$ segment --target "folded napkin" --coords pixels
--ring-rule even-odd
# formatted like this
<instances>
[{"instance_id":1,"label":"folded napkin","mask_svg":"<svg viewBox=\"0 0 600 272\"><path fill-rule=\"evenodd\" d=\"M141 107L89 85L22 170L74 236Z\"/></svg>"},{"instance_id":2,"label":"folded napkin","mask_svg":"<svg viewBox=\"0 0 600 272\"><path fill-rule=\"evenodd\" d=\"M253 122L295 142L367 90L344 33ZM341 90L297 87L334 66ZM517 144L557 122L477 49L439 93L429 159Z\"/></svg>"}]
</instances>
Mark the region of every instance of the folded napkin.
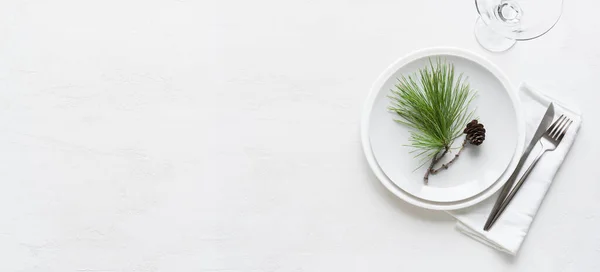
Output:
<instances>
[{"instance_id":1,"label":"folded napkin","mask_svg":"<svg viewBox=\"0 0 600 272\"><path fill-rule=\"evenodd\" d=\"M478 204L468 208L449 212L449 214L457 219L457 229L461 232L480 242L498 250L511 254L516 255L529 230L531 224L549 188L556 173L573 143L581 123L581 115L577 110L569 108L557 101L546 96L527 84L521 84L519 94L524 111L524 117L526 121L526 144L528 144L539 124L550 102L554 102L555 110L555 119L563 113L574 121L560 144L554 151L546 153L538 163L515 197L488 233L482 230L498 196L498 193ZM520 174L529 166L542 147L538 144L532 151Z\"/></svg>"}]
</instances>

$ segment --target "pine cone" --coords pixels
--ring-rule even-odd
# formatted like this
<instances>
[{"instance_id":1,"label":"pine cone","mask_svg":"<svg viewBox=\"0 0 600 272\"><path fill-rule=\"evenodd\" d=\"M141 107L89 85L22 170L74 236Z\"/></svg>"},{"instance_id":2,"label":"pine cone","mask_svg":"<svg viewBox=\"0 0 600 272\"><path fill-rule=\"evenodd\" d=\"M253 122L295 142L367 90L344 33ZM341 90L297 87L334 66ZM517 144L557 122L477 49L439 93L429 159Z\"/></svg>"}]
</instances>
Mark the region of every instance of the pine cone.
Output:
<instances>
[{"instance_id":1,"label":"pine cone","mask_svg":"<svg viewBox=\"0 0 600 272\"><path fill-rule=\"evenodd\" d=\"M466 135L467 133L466 138L470 144L477 145L477 146L481 144L485 139L485 133L486 131L483 125L476 120L472 120L471 122L467 124L466 129L465 127L464 132Z\"/></svg>"}]
</instances>

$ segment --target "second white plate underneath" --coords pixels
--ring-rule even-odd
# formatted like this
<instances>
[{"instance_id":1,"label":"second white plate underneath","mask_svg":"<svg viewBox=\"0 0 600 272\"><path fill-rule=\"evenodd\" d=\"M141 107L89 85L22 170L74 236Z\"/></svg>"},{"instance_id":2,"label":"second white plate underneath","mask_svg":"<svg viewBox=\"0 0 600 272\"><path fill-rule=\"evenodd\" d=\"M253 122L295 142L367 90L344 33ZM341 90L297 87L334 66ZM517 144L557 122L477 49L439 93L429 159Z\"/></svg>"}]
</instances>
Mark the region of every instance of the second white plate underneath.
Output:
<instances>
[{"instance_id":1,"label":"second white plate underneath","mask_svg":"<svg viewBox=\"0 0 600 272\"><path fill-rule=\"evenodd\" d=\"M512 172L524 143L524 124L520 114L521 110L517 99L506 78L489 62L467 51L448 49L431 49L414 53L400 60L386 70L374 85L367 105L365 118L362 129L366 131L369 147L374 160L385 176L404 192L415 198L434 203L455 203L472 198L485 191L498 182L503 182L501 178L505 172ZM390 103L388 96L400 76L414 74L418 69L426 66L431 58L441 57L454 65L457 73L463 73L472 87L477 91L477 97L471 105L477 110L475 114L487 129L485 142L480 146L468 146L458 160L450 168L430 177L428 186L424 184L423 177L426 167L418 168L421 162L408 152L412 149L407 147L410 131L407 127L395 122L396 115L388 110ZM455 145L460 145L463 139L458 139Z\"/></svg>"}]
</instances>

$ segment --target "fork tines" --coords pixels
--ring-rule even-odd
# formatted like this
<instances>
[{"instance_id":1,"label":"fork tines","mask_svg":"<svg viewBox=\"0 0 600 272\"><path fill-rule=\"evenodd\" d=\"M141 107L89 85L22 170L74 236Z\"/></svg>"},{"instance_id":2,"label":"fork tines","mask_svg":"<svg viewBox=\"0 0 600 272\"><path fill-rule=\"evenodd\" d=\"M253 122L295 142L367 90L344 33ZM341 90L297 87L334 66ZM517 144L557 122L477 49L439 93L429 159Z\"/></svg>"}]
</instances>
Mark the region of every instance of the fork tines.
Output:
<instances>
[{"instance_id":1,"label":"fork tines","mask_svg":"<svg viewBox=\"0 0 600 272\"><path fill-rule=\"evenodd\" d=\"M563 114L562 114L557 121L554 122L548 129L549 136L555 140L560 141L561 141L565 134L568 129L573 122L573 121L568 118Z\"/></svg>"}]
</instances>

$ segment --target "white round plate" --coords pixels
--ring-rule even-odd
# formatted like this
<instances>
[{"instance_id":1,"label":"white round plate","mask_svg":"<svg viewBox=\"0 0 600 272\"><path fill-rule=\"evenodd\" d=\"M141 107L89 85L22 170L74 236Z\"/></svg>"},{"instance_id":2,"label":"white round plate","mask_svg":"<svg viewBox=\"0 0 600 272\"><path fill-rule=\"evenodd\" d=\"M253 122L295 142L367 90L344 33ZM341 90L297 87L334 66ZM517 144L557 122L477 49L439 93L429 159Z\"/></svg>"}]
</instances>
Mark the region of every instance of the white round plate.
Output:
<instances>
[{"instance_id":1,"label":"white round plate","mask_svg":"<svg viewBox=\"0 0 600 272\"><path fill-rule=\"evenodd\" d=\"M370 166L383 185L399 197L412 204L429 209L448 210L470 206L488 197L500 188L514 169L524 145L525 125L521 113L520 103L507 78L496 66L476 54L462 50L450 48L432 48L415 52L399 60L384 71L374 84L365 106L361 130L364 151ZM388 96L401 75L411 75L428 64L430 59L440 57L455 65L456 75L463 73L472 88L477 91L477 96L471 105L475 110L475 116L486 126L486 141L480 146L468 146L457 161L449 168L429 177L429 185L424 185L423 178L427 166L418 167L424 163L409 152L413 149L408 148L410 132L409 128L394 121L398 116L387 109L390 104ZM454 143L457 147L463 142L461 137ZM448 155L446 160L453 156Z\"/></svg>"}]
</instances>

